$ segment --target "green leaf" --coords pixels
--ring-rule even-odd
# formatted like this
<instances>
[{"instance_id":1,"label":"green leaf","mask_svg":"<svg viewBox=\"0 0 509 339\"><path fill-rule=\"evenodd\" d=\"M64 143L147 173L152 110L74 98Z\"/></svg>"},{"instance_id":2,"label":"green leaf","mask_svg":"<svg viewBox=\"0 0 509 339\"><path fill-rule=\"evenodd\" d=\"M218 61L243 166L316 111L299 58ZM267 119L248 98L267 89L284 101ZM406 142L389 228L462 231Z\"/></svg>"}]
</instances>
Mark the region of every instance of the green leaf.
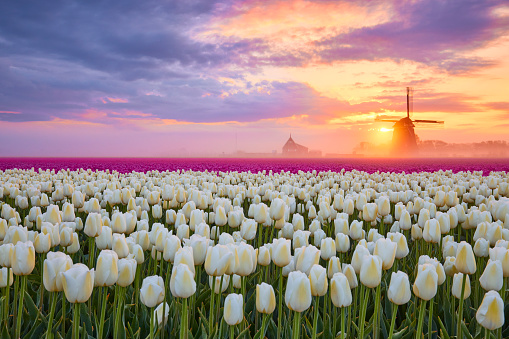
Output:
<instances>
[{"instance_id":1,"label":"green leaf","mask_svg":"<svg viewBox=\"0 0 509 339\"><path fill-rule=\"evenodd\" d=\"M437 317L439 325L441 329L441 335L440 337L444 339L450 339L448 332L440 318L441 317Z\"/></svg>"}]
</instances>

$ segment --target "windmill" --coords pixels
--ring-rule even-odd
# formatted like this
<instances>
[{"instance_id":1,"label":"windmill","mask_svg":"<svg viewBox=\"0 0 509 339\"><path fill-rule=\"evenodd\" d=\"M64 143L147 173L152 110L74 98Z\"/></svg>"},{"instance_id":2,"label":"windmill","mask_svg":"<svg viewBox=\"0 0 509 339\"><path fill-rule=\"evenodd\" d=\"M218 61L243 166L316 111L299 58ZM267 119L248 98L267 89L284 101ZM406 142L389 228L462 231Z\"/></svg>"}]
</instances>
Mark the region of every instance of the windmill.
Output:
<instances>
[{"instance_id":1,"label":"windmill","mask_svg":"<svg viewBox=\"0 0 509 339\"><path fill-rule=\"evenodd\" d=\"M407 86L407 116L399 120L389 119L385 119L378 117L374 120L380 122L395 122L393 127L392 150L395 155L409 155L417 153L417 142L415 132L414 130L415 124L444 124L444 121L430 120L411 120L410 115L413 110L413 88Z\"/></svg>"}]
</instances>

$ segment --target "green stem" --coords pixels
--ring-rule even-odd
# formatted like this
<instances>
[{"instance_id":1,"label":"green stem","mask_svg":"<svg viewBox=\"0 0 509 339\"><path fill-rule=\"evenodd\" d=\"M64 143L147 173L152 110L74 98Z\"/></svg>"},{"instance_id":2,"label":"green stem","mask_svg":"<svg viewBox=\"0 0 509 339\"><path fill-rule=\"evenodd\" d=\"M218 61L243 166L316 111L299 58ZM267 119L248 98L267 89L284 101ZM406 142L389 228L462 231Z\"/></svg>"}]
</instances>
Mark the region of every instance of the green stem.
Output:
<instances>
[{"instance_id":1,"label":"green stem","mask_svg":"<svg viewBox=\"0 0 509 339\"><path fill-rule=\"evenodd\" d=\"M40 275L41 273L40 282L40 301L39 301L41 313L43 312L44 304L43 299L44 301L43 295L44 297L44 291L43 276L44 276L43 272L44 262L46 254L44 252L41 256L40 261L41 259L40 270Z\"/></svg>"},{"instance_id":2,"label":"green stem","mask_svg":"<svg viewBox=\"0 0 509 339\"><path fill-rule=\"evenodd\" d=\"M141 269L141 265L137 265L136 271L135 282L135 313L133 314L138 314L139 295L140 291L139 284L140 286Z\"/></svg>"},{"instance_id":3,"label":"green stem","mask_svg":"<svg viewBox=\"0 0 509 339\"><path fill-rule=\"evenodd\" d=\"M121 317L123 309L123 303L124 299L125 289L124 287L118 286L117 289L118 296L116 306L117 304L116 310L116 314L114 330L114 337L115 339L120 337L120 329Z\"/></svg>"},{"instance_id":4,"label":"green stem","mask_svg":"<svg viewBox=\"0 0 509 339\"><path fill-rule=\"evenodd\" d=\"M392 306L392 310L391 314L392 316L390 330L389 335L389 339L392 339L394 331L396 317L397 313L397 307L399 306L393 303Z\"/></svg>"},{"instance_id":5,"label":"green stem","mask_svg":"<svg viewBox=\"0 0 509 339\"><path fill-rule=\"evenodd\" d=\"M278 299L278 322L277 335L277 339L281 339L281 330L283 319L282 310L282 306L283 286L283 281L282 268L279 268L279 278Z\"/></svg>"},{"instance_id":6,"label":"green stem","mask_svg":"<svg viewBox=\"0 0 509 339\"><path fill-rule=\"evenodd\" d=\"M74 307L73 314L73 326L72 337L75 339L79 339L79 333L80 305L79 303L75 303L73 309Z\"/></svg>"},{"instance_id":7,"label":"green stem","mask_svg":"<svg viewBox=\"0 0 509 339\"><path fill-rule=\"evenodd\" d=\"M342 307L341 310L341 337L344 339L346 339L345 324L345 317L346 319L345 311L345 307Z\"/></svg>"},{"instance_id":8,"label":"green stem","mask_svg":"<svg viewBox=\"0 0 509 339\"><path fill-rule=\"evenodd\" d=\"M379 302L381 298L381 283L377 286L376 291L376 295L375 300L376 300L375 304L375 308L373 318L374 316L373 329L373 337L374 339L378 339L379 333L379 323L380 319L379 316L380 302Z\"/></svg>"},{"instance_id":9,"label":"green stem","mask_svg":"<svg viewBox=\"0 0 509 339\"><path fill-rule=\"evenodd\" d=\"M462 286L461 293L460 297L458 313L457 336L458 339L462 339L462 329L461 325L463 318L463 304L465 288L467 275L463 273Z\"/></svg>"},{"instance_id":10,"label":"green stem","mask_svg":"<svg viewBox=\"0 0 509 339\"><path fill-rule=\"evenodd\" d=\"M18 307L16 330L16 334L15 338L20 338L21 328L21 324L23 307L24 297L27 281L27 277L28 276L25 275L21 276L21 288L19 302Z\"/></svg>"},{"instance_id":11,"label":"green stem","mask_svg":"<svg viewBox=\"0 0 509 339\"><path fill-rule=\"evenodd\" d=\"M14 280L14 291L12 307L13 323L13 328L15 323L16 325L17 319L17 311L16 306L18 302L19 292L19 287L21 280L20 278ZM14 328L10 329L13 330L14 330Z\"/></svg>"},{"instance_id":12,"label":"green stem","mask_svg":"<svg viewBox=\"0 0 509 339\"><path fill-rule=\"evenodd\" d=\"M432 339L432 331L433 313L433 307L434 303L432 298L430 301L429 311L428 322L428 339Z\"/></svg>"},{"instance_id":13,"label":"green stem","mask_svg":"<svg viewBox=\"0 0 509 339\"><path fill-rule=\"evenodd\" d=\"M150 339L152 339L154 338L154 330L155 312L155 308L150 308L151 315L150 320L150 335L149 333ZM184 326L181 326L181 331L182 333L182 328L184 328Z\"/></svg>"},{"instance_id":14,"label":"green stem","mask_svg":"<svg viewBox=\"0 0 509 339\"><path fill-rule=\"evenodd\" d=\"M55 312L56 302L57 296L57 292L51 292L51 299L50 312L48 320L48 325L46 335L46 339L51 339L53 336L52 330L54 314Z\"/></svg>"},{"instance_id":15,"label":"green stem","mask_svg":"<svg viewBox=\"0 0 509 339\"><path fill-rule=\"evenodd\" d=\"M361 284L361 299L362 297L361 304L361 308L360 312L361 312L359 321L358 326L359 324L360 333L359 338L364 338L365 325L365 321L367 302L370 291L368 287L367 289L364 285ZM364 293L364 298L362 298L363 296L363 291Z\"/></svg>"},{"instance_id":16,"label":"green stem","mask_svg":"<svg viewBox=\"0 0 509 339\"><path fill-rule=\"evenodd\" d=\"M317 329L318 315L319 301L319 297L315 297L314 314L313 322L313 326L312 339L316 339L317 337Z\"/></svg>"},{"instance_id":17,"label":"green stem","mask_svg":"<svg viewBox=\"0 0 509 339\"><path fill-rule=\"evenodd\" d=\"M105 313L107 300L107 287L101 287L102 293L102 297L101 304L102 302L101 308L101 312L98 331L98 338L101 339L103 338L104 324Z\"/></svg>"},{"instance_id":18,"label":"green stem","mask_svg":"<svg viewBox=\"0 0 509 339\"><path fill-rule=\"evenodd\" d=\"M6 298L4 302L4 318L5 324L7 327L7 323L9 319L9 312L10 292L10 272L11 268L7 268L7 279L6 294Z\"/></svg>"},{"instance_id":19,"label":"green stem","mask_svg":"<svg viewBox=\"0 0 509 339\"><path fill-rule=\"evenodd\" d=\"M95 238L91 237L89 239L89 264L88 262L89 269L93 268L94 264L95 250Z\"/></svg>"},{"instance_id":20,"label":"green stem","mask_svg":"<svg viewBox=\"0 0 509 339\"><path fill-rule=\"evenodd\" d=\"M234 333L235 326L230 326L230 330L229 337L230 339L234 339L235 338Z\"/></svg>"},{"instance_id":21,"label":"green stem","mask_svg":"<svg viewBox=\"0 0 509 339\"><path fill-rule=\"evenodd\" d=\"M454 296L452 299L452 307L451 314L454 315L456 312L456 299ZM451 332L453 332L455 328L455 317L453 316L451 318ZM447 290L450 291L450 289Z\"/></svg>"},{"instance_id":22,"label":"green stem","mask_svg":"<svg viewBox=\"0 0 509 339\"><path fill-rule=\"evenodd\" d=\"M333 322L332 330L333 338L336 338L337 334L337 325L336 327L337 320L337 307L334 306L333 309L333 319L332 324Z\"/></svg>"},{"instance_id":23,"label":"green stem","mask_svg":"<svg viewBox=\"0 0 509 339\"><path fill-rule=\"evenodd\" d=\"M358 292L359 288L358 287L354 289L354 301L353 310L350 306L349 309L348 314L347 333L350 333L350 329L352 321L352 313L354 316L355 317L357 313L357 306Z\"/></svg>"},{"instance_id":24,"label":"green stem","mask_svg":"<svg viewBox=\"0 0 509 339\"><path fill-rule=\"evenodd\" d=\"M292 331L293 333L293 339L299 339L300 337L300 325L301 313L299 312L294 312L294 322Z\"/></svg>"},{"instance_id":25,"label":"green stem","mask_svg":"<svg viewBox=\"0 0 509 339\"><path fill-rule=\"evenodd\" d=\"M416 334L416 338L420 336L422 332L424 315L425 311L425 307L426 301L422 299L421 298L421 302L419 316L418 325Z\"/></svg>"},{"instance_id":26,"label":"green stem","mask_svg":"<svg viewBox=\"0 0 509 339\"><path fill-rule=\"evenodd\" d=\"M215 289L216 277L214 276L213 275L210 301L209 320L209 337L212 336L213 323L215 322L215 318L213 315L215 309L214 309Z\"/></svg>"},{"instance_id":27,"label":"green stem","mask_svg":"<svg viewBox=\"0 0 509 339\"><path fill-rule=\"evenodd\" d=\"M221 301L222 292L222 288L224 277L224 275L222 275L220 280L219 291L218 295L217 296L217 302L215 316L216 314L216 320L218 321L217 326L220 327L220 322L218 318L219 318ZM241 276L241 278L241 283L243 280Z\"/></svg>"},{"instance_id":28,"label":"green stem","mask_svg":"<svg viewBox=\"0 0 509 339\"><path fill-rule=\"evenodd\" d=\"M187 312L188 314L187 303L187 298L183 298L182 303L181 321L180 328L180 339L187 339L188 337Z\"/></svg>"},{"instance_id":29,"label":"green stem","mask_svg":"<svg viewBox=\"0 0 509 339\"><path fill-rule=\"evenodd\" d=\"M267 323L269 316L268 314L264 314L263 316L261 332L260 338L265 338L265 335L267 327Z\"/></svg>"}]
</instances>

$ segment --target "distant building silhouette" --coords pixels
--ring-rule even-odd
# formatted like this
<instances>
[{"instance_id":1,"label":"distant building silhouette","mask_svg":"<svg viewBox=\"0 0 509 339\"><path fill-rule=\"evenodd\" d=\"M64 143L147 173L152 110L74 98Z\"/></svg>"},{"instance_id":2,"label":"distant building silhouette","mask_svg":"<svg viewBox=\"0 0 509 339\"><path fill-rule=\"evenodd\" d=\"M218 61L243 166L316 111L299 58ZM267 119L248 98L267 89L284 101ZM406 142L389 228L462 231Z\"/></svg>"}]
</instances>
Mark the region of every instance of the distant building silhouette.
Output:
<instances>
[{"instance_id":1,"label":"distant building silhouette","mask_svg":"<svg viewBox=\"0 0 509 339\"><path fill-rule=\"evenodd\" d=\"M302 145L298 144L292 139L291 134L288 140L285 144L282 149L282 154L285 156L308 156L309 151L308 148Z\"/></svg>"}]
</instances>

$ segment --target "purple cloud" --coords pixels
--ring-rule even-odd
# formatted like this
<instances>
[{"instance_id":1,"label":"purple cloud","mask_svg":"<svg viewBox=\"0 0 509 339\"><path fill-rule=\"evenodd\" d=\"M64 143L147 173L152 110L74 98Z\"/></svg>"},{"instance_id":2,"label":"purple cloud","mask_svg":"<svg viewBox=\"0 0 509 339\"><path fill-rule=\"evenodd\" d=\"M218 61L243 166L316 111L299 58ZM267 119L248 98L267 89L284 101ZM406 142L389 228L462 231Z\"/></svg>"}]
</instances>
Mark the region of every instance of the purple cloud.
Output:
<instances>
[{"instance_id":1,"label":"purple cloud","mask_svg":"<svg viewBox=\"0 0 509 339\"><path fill-rule=\"evenodd\" d=\"M392 59L397 61L402 60L411 60L424 63L438 67L452 73L464 72L481 67L493 65L492 61L475 58L469 58L461 57L460 53L481 47L508 31L509 23L508 19L498 19L492 16L492 9L504 3L503 1L488 1L462 0L442 1L419 1L413 4L407 3L402 3L397 7L396 20L375 26L359 29L319 41L316 46L324 49L319 54L323 61L330 62L345 60L377 60Z\"/></svg>"}]
</instances>

